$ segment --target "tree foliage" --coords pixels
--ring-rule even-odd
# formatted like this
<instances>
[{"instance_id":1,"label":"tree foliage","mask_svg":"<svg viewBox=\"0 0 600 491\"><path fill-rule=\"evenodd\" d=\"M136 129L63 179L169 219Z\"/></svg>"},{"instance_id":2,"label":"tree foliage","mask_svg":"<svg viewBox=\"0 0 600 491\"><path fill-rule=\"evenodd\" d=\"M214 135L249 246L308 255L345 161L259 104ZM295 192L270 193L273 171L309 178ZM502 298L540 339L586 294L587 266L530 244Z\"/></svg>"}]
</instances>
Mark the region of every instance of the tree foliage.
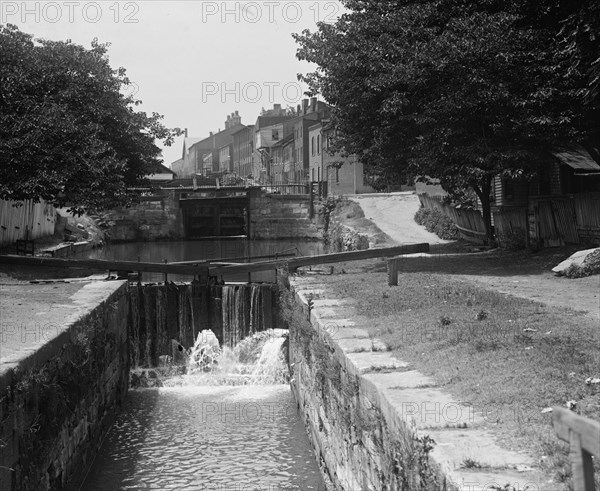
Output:
<instances>
[{"instance_id":1,"label":"tree foliage","mask_svg":"<svg viewBox=\"0 0 600 491\"><path fill-rule=\"evenodd\" d=\"M545 25L539 12L526 0L508 2L497 0L438 0L406 1L345 0L347 11L334 25L319 24L316 32L305 31L294 37L299 45L297 58L317 64L316 72L300 76L314 94L318 92L334 106L333 117L339 129L338 145L359 154L368 167L392 167L403 174L436 177L450 191L472 188L480 198L489 237L491 233L490 193L493 176L527 177L548 160L547 152L555 144L585 139L595 127L584 102L593 90L583 56L574 61L573 52L556 41L558 25Z\"/></svg>"},{"instance_id":2,"label":"tree foliage","mask_svg":"<svg viewBox=\"0 0 600 491\"><path fill-rule=\"evenodd\" d=\"M154 142L157 138L169 146L180 131L167 129L161 123L162 116L154 113L150 116L134 108L141 103L121 92L130 83L123 68L114 71L109 64L106 45L93 41L90 49L64 41L37 40L12 25L0 26L0 163L0 198L9 200L42 199L57 206L68 206L77 213L133 203L135 196L128 188L139 185L144 175L151 174L161 162L159 149Z\"/></svg>"}]
</instances>

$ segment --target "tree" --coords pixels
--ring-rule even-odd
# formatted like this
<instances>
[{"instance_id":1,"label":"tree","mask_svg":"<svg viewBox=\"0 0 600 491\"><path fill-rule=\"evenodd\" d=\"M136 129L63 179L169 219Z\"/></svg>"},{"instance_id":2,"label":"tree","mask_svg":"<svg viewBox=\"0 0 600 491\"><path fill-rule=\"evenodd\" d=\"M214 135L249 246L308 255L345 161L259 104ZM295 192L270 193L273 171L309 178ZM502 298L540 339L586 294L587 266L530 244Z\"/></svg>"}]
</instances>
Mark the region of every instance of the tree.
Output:
<instances>
[{"instance_id":1,"label":"tree","mask_svg":"<svg viewBox=\"0 0 600 491\"><path fill-rule=\"evenodd\" d=\"M114 71L109 64L106 45L93 41L90 49L68 42L37 40L13 26L0 26L0 160L0 199L20 201L25 199L44 200L57 206L69 206L74 213L132 204L137 196L128 189L142 183L143 176L152 173L161 160L155 138L170 145L181 130L168 130L161 123L162 116L154 113L150 116L134 108L141 103L120 92L130 83L123 68Z\"/></svg>"},{"instance_id":2,"label":"tree","mask_svg":"<svg viewBox=\"0 0 600 491\"><path fill-rule=\"evenodd\" d=\"M392 166L404 173L439 178L443 186L451 192L472 188L479 198L489 240L492 241L490 191L494 176L525 177L533 175L538 167L546 162L548 150L555 144L586 138L589 126L580 120L584 110L577 89L582 83L582 73L557 74L557 67L564 65L567 55L552 49L555 32L551 29L525 24L522 4L490 0L473 1L453 0L403 1L347 0L344 5L350 10L333 25L319 24L316 32L305 31L294 37L299 44L297 58L318 64L317 71L299 77L308 83L312 92L319 92L334 106L333 117L340 130L338 143L363 156L368 168L377 165Z\"/></svg>"}]
</instances>

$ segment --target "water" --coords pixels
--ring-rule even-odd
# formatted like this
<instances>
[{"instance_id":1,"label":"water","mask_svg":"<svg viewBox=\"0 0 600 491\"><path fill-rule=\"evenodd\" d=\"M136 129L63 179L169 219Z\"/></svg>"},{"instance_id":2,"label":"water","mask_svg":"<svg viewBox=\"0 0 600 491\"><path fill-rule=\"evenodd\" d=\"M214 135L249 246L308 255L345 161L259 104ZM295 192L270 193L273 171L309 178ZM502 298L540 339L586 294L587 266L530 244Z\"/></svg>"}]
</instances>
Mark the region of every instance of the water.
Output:
<instances>
[{"instance_id":1,"label":"water","mask_svg":"<svg viewBox=\"0 0 600 491\"><path fill-rule=\"evenodd\" d=\"M121 261L161 262L165 259L169 262L212 259L219 258L232 258L234 262L246 262L248 257L252 258L258 256L273 255L284 252L301 256L324 254L323 243L316 241L288 240L260 240L230 239L226 240L206 240L162 242L138 242L115 244L110 244L102 248L88 252L88 258ZM275 272L262 272L252 273L252 281L260 282L265 281L271 282L275 280ZM143 273L143 281L163 281L164 274ZM225 278L226 281L248 281L248 274L240 274ZM180 277L176 275L169 275L170 280L190 280L190 277ZM268 260L264 258L255 260Z\"/></svg>"},{"instance_id":2,"label":"water","mask_svg":"<svg viewBox=\"0 0 600 491\"><path fill-rule=\"evenodd\" d=\"M201 332L189 354L187 375L170 377L162 382L169 387L130 390L124 408L105 440L98 456L81 490L218 490L326 490L325 486L288 385L277 383L287 378L285 359L285 332L279 329L261 332L244 340L233 349L219 347L215 337L206 331Z\"/></svg>"}]
</instances>

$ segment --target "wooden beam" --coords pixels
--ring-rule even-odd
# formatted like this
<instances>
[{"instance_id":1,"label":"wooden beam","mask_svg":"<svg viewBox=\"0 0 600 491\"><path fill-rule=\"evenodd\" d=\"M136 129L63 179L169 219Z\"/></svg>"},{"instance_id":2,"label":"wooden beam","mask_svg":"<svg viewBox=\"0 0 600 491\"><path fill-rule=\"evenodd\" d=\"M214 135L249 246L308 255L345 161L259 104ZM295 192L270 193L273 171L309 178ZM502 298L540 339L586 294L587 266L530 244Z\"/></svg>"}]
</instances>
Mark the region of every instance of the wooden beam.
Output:
<instances>
[{"instance_id":1,"label":"wooden beam","mask_svg":"<svg viewBox=\"0 0 600 491\"><path fill-rule=\"evenodd\" d=\"M595 491L594 470L592 455L600 456L600 422L580 416L565 408L555 407L552 414L554 430L560 439L569 443L570 447L569 456L572 468L572 485L574 491Z\"/></svg>"},{"instance_id":2,"label":"wooden beam","mask_svg":"<svg viewBox=\"0 0 600 491\"><path fill-rule=\"evenodd\" d=\"M111 261L95 259L65 259L34 257L30 257L11 255L0 255L0 264L25 265L32 266L53 267L71 269L85 269L111 271L120 271L151 272L190 275L198 275L205 276L208 271L208 267L206 264L194 265L185 265L154 263L127 261Z\"/></svg>"},{"instance_id":3,"label":"wooden beam","mask_svg":"<svg viewBox=\"0 0 600 491\"><path fill-rule=\"evenodd\" d=\"M379 248L328 254L317 256L308 256L296 258L289 261L289 267L294 269L299 267L359 260L410 254L424 252L429 252L429 243L420 243L384 248Z\"/></svg>"},{"instance_id":4,"label":"wooden beam","mask_svg":"<svg viewBox=\"0 0 600 491\"><path fill-rule=\"evenodd\" d=\"M204 264L208 265L225 264L246 264L238 262L247 260L247 256L241 256L239 257L223 258L200 260L192 260L172 262L169 264ZM251 256L251 260L254 259L263 259L272 258L272 260L276 260L280 258L293 257L297 255L294 253L282 253L280 254L274 254Z\"/></svg>"},{"instance_id":5,"label":"wooden beam","mask_svg":"<svg viewBox=\"0 0 600 491\"><path fill-rule=\"evenodd\" d=\"M561 407L554 407L552 414L553 424L555 432L560 439L566 442L570 442L569 434L569 430L573 430L581 435L581 445L586 451L600 458L600 422L587 418L578 415L572 411Z\"/></svg>"},{"instance_id":6,"label":"wooden beam","mask_svg":"<svg viewBox=\"0 0 600 491\"><path fill-rule=\"evenodd\" d=\"M334 263L400 255L423 252L429 252L429 244L424 243L374 249L319 255L299 257L287 260L264 261L230 266L215 267L211 267L209 273L212 277L229 273L242 273L273 270L287 264L290 270L293 271L300 267Z\"/></svg>"},{"instance_id":7,"label":"wooden beam","mask_svg":"<svg viewBox=\"0 0 600 491\"><path fill-rule=\"evenodd\" d=\"M396 258L392 258L387 260L388 285L389 286L398 286L398 262Z\"/></svg>"}]
</instances>

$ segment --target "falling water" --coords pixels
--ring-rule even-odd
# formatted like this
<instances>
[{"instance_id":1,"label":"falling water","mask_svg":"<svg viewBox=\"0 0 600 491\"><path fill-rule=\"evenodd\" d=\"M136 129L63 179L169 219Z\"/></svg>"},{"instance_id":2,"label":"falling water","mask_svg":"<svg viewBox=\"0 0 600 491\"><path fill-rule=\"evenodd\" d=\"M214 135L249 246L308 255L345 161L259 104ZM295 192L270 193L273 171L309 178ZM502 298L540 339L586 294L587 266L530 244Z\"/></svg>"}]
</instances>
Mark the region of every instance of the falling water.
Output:
<instances>
[{"instance_id":1,"label":"falling water","mask_svg":"<svg viewBox=\"0 0 600 491\"><path fill-rule=\"evenodd\" d=\"M288 385L287 349L288 331L272 328L273 292L270 285L192 285L139 286L132 296L132 325L130 331L132 350L132 387L123 408L107 437L81 489L86 491L123 489L200 490L272 489L325 490L324 483Z\"/></svg>"},{"instance_id":2,"label":"falling water","mask_svg":"<svg viewBox=\"0 0 600 491\"><path fill-rule=\"evenodd\" d=\"M149 489L202 491L207 490L277 489L325 491L325 485L289 388L285 383L288 379L286 352L287 330L269 329L242 339L235 347L221 346L212 330L204 330L199 333L193 347L186 352L184 374L169 376L163 380L162 387L130 390L125 406L108 435L81 490Z\"/></svg>"},{"instance_id":3,"label":"falling water","mask_svg":"<svg viewBox=\"0 0 600 491\"><path fill-rule=\"evenodd\" d=\"M227 346L221 347L215 335L210 330L200 331L196 341L188 356L185 375L171 376L162 381L162 386L243 385L266 385L286 383L289 379L289 374L285 358L287 331L282 329L269 329L252 335L244 339L233 348Z\"/></svg>"},{"instance_id":4,"label":"falling water","mask_svg":"<svg viewBox=\"0 0 600 491\"><path fill-rule=\"evenodd\" d=\"M227 285L222 287L221 309L222 313L223 345L233 347L243 339L261 330L266 330L272 328L272 291L270 285L254 284L250 285Z\"/></svg>"}]
</instances>

